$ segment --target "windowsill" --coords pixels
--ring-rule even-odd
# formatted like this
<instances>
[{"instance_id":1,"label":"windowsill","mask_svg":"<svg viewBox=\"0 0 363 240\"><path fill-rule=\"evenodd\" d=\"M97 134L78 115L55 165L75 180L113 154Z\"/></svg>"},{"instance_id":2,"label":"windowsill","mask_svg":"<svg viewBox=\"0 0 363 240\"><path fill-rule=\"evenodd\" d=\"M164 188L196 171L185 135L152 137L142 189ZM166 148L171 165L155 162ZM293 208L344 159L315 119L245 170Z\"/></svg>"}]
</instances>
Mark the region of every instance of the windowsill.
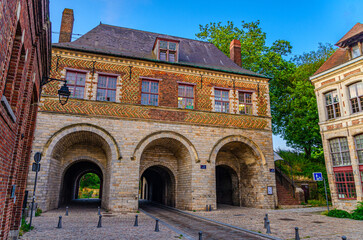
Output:
<instances>
[{"instance_id":1,"label":"windowsill","mask_svg":"<svg viewBox=\"0 0 363 240\"><path fill-rule=\"evenodd\" d=\"M1 102L5 109L8 114L14 123L16 122L16 117L12 109L11 108L11 107L5 96L3 95L1 99Z\"/></svg>"}]
</instances>

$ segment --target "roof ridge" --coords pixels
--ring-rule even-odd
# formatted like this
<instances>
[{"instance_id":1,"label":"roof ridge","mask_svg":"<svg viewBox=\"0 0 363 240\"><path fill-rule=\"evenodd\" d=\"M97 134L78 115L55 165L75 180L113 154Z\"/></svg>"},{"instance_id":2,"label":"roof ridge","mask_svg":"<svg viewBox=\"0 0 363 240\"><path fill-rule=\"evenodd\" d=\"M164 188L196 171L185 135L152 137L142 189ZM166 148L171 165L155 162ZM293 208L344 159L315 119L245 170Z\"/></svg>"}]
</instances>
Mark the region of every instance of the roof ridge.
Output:
<instances>
[{"instance_id":1,"label":"roof ridge","mask_svg":"<svg viewBox=\"0 0 363 240\"><path fill-rule=\"evenodd\" d=\"M140 32L149 33L159 35L170 36L170 37L183 39L190 40L203 43L213 44L213 43L206 41L199 40L183 37L174 36L167 34L159 33L148 31L141 30L132 28L117 26L109 24L100 23L98 26L103 25L111 27L126 29Z\"/></svg>"}]
</instances>

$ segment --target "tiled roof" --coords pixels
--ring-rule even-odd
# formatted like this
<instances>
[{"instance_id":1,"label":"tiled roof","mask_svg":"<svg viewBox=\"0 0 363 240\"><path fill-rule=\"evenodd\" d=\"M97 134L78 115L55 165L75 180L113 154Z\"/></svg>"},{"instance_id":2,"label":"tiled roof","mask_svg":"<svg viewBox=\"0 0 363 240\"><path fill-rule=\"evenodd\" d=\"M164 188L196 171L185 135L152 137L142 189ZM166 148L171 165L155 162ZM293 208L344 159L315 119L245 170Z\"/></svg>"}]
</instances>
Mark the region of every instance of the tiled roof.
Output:
<instances>
[{"instance_id":1,"label":"tiled roof","mask_svg":"<svg viewBox=\"0 0 363 240\"><path fill-rule=\"evenodd\" d=\"M147 60L158 61L153 55L153 46L157 38L164 38L179 41L179 60L177 64L217 70L247 75L262 77L266 77L260 74L241 68L211 43L161 34L114 26L104 24L100 24L73 42L63 43L56 43L52 46L77 50L116 55L127 57L143 59Z\"/></svg>"},{"instance_id":2,"label":"tiled roof","mask_svg":"<svg viewBox=\"0 0 363 240\"><path fill-rule=\"evenodd\" d=\"M342 64L348 61L349 61L349 57L347 51L349 51L342 48L338 48L323 65L312 75L316 75L327 70Z\"/></svg>"},{"instance_id":3,"label":"tiled roof","mask_svg":"<svg viewBox=\"0 0 363 240\"><path fill-rule=\"evenodd\" d=\"M362 33L363 33L363 24L359 23L358 23L354 25L352 29L347 32L336 44L337 46L342 47L346 47L349 39Z\"/></svg>"}]
</instances>

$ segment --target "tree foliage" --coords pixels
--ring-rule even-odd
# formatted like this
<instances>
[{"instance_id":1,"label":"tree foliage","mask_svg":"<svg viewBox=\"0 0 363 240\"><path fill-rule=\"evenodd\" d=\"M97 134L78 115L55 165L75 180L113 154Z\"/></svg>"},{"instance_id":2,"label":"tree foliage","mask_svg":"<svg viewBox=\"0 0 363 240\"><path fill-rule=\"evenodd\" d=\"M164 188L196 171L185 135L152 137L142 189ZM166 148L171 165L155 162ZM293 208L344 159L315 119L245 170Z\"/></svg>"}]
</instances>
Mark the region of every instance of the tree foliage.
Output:
<instances>
[{"instance_id":1,"label":"tree foliage","mask_svg":"<svg viewBox=\"0 0 363 240\"><path fill-rule=\"evenodd\" d=\"M84 188L99 189L100 187L100 179L97 174L92 173L88 173L84 175L83 175L80 181L80 188Z\"/></svg>"},{"instance_id":2,"label":"tree foliage","mask_svg":"<svg viewBox=\"0 0 363 240\"><path fill-rule=\"evenodd\" d=\"M211 42L218 48L228 56L230 43L233 39L238 39L241 43L242 67L249 70L262 74L271 78L270 87L271 113L273 117L273 130L274 134L281 135L288 145L296 149L303 150L309 158L313 149L321 147L321 142L319 130L317 106L313 87L309 80L309 78L326 60L334 51L333 47L329 44L324 45L320 44L318 50L305 53L300 56L296 56L291 59L286 59L290 56L292 48L291 44L285 40L275 40L270 47L266 45L266 33L262 31L259 21L249 23L242 21L241 27L236 27L232 22L228 21L224 26L222 23L211 23L204 25L200 25L200 32L196 34L197 38Z\"/></svg>"}]
</instances>

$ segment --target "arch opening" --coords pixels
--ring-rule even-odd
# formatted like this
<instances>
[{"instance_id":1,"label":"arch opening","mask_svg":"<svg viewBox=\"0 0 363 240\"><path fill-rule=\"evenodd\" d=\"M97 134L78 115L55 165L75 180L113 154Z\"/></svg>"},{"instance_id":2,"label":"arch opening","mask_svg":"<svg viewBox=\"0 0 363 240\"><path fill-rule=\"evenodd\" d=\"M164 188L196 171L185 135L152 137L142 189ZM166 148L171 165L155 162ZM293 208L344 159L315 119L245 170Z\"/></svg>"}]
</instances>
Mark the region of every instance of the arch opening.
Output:
<instances>
[{"instance_id":1,"label":"arch opening","mask_svg":"<svg viewBox=\"0 0 363 240\"><path fill-rule=\"evenodd\" d=\"M101 186L101 180L100 176L96 174L91 172L87 172L82 175L77 179L76 184L76 190L78 193L76 196L77 199L99 199L102 197Z\"/></svg>"},{"instance_id":2,"label":"arch opening","mask_svg":"<svg viewBox=\"0 0 363 240\"><path fill-rule=\"evenodd\" d=\"M230 205L239 206L239 185L237 173L230 167L226 165L218 165L220 166L216 166L216 186L217 204L226 204Z\"/></svg>"},{"instance_id":3,"label":"arch opening","mask_svg":"<svg viewBox=\"0 0 363 240\"><path fill-rule=\"evenodd\" d=\"M175 207L175 180L173 175L171 171L165 167L161 166L152 166L145 170L141 177L140 190L140 199L157 202L168 206Z\"/></svg>"},{"instance_id":4,"label":"arch opening","mask_svg":"<svg viewBox=\"0 0 363 240\"><path fill-rule=\"evenodd\" d=\"M98 165L90 161L82 160L72 164L65 172L62 181L62 186L59 199L59 206L63 206L71 204L76 204L77 202L82 202L82 204L87 202L100 204L102 197L103 175L102 171ZM94 199L88 200L83 199L80 201L79 194L80 181L82 177L88 173L92 173L98 176L100 180L99 197L98 199Z\"/></svg>"},{"instance_id":5,"label":"arch opening","mask_svg":"<svg viewBox=\"0 0 363 240\"><path fill-rule=\"evenodd\" d=\"M246 143L238 141L230 141L232 142L225 143L219 150L216 156L216 183L217 203L221 203L239 206L250 207L254 207L258 206L257 197L258 190L257 188L259 180L262 164L254 150Z\"/></svg>"}]
</instances>

